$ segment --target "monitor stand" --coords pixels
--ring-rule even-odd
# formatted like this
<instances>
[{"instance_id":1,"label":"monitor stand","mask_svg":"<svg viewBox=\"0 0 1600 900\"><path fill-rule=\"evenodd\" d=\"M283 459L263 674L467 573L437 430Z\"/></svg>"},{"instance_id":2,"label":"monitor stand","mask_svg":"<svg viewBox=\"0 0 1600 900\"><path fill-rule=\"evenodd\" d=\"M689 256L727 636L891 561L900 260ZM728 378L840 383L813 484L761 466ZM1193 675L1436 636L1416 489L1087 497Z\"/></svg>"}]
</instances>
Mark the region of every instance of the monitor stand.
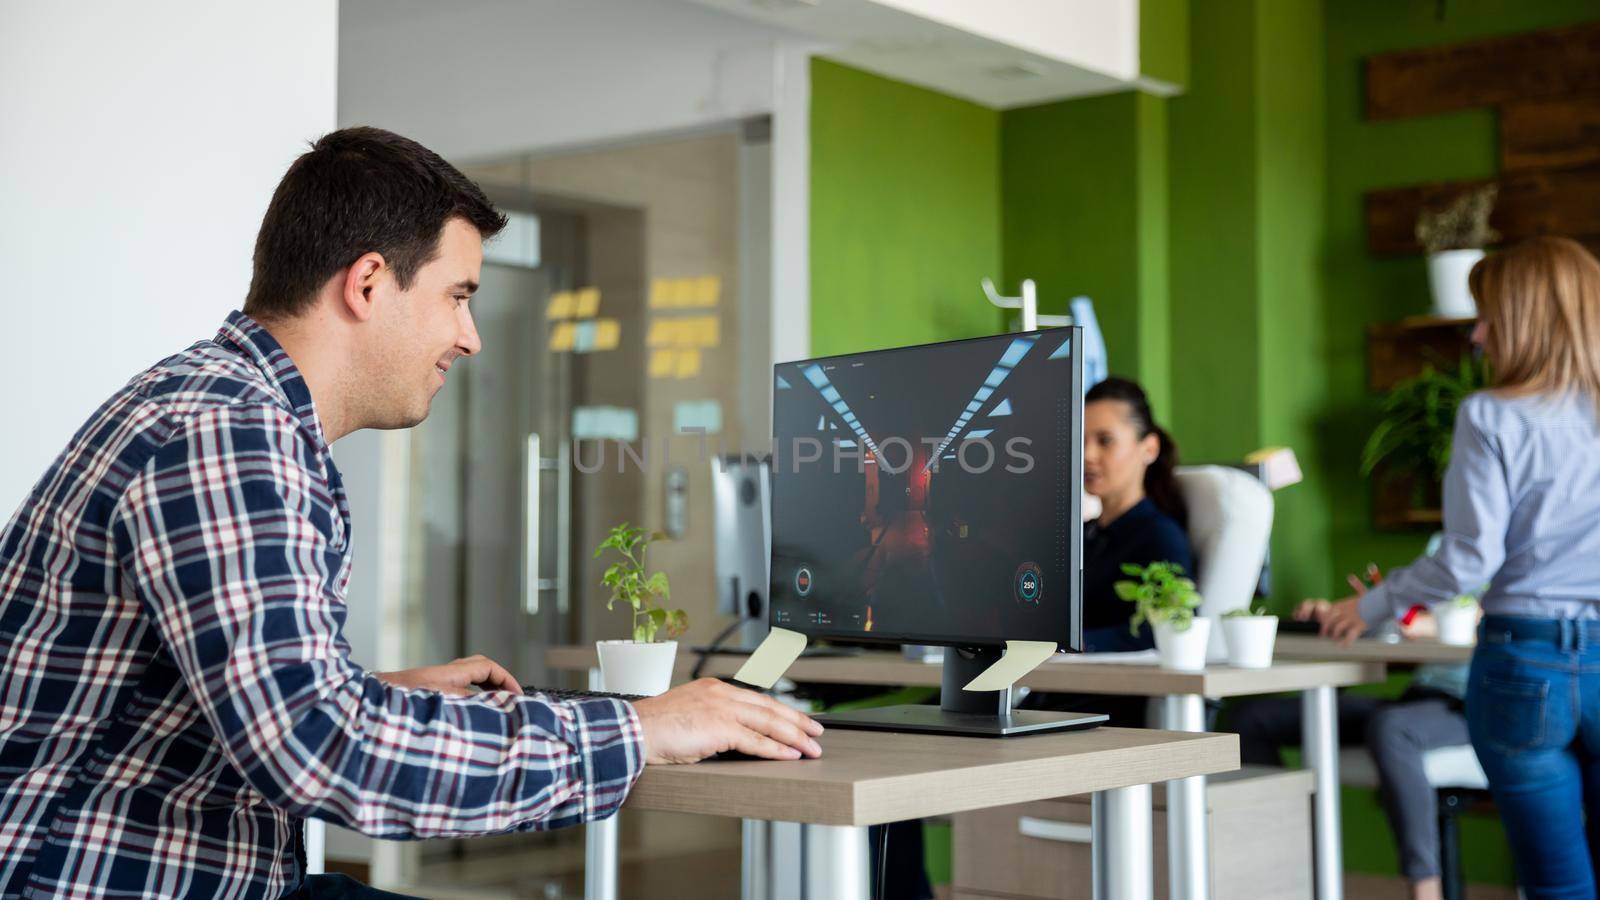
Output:
<instances>
[{"instance_id":1,"label":"monitor stand","mask_svg":"<svg viewBox=\"0 0 1600 900\"><path fill-rule=\"evenodd\" d=\"M1011 708L1011 689L986 692L965 691L962 687L1000 658L1003 652L999 647L949 648L944 654L940 705L899 705L814 715L815 719L827 727L997 737L1091 728L1108 721L1107 715Z\"/></svg>"}]
</instances>

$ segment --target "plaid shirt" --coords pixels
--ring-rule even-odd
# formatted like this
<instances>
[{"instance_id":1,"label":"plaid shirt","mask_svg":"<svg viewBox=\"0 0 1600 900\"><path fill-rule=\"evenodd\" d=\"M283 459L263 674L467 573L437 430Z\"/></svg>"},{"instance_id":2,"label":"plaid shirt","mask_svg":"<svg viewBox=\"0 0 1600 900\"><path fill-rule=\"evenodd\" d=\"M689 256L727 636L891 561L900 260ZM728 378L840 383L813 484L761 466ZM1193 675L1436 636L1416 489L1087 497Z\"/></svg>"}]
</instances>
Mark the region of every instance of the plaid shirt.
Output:
<instances>
[{"instance_id":1,"label":"plaid shirt","mask_svg":"<svg viewBox=\"0 0 1600 900\"><path fill-rule=\"evenodd\" d=\"M350 557L347 501L304 381L283 349L255 322L236 311L217 335L144 371L104 404L74 436L0 534L0 895L272 897L294 887L301 877L300 817L313 816L383 838L422 838L556 827L609 816L622 801L643 766L641 732L631 705L610 700L559 703L503 691L462 698L390 687L352 663L342 631Z\"/></svg>"}]
</instances>

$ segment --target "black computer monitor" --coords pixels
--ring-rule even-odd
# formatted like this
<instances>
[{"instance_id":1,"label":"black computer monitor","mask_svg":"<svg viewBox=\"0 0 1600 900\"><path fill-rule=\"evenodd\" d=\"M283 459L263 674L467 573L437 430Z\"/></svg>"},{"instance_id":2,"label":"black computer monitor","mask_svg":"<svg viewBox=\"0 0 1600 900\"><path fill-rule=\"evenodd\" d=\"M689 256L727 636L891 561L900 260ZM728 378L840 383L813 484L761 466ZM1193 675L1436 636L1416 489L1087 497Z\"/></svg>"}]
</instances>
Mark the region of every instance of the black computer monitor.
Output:
<instances>
[{"instance_id":1,"label":"black computer monitor","mask_svg":"<svg viewBox=\"0 0 1600 900\"><path fill-rule=\"evenodd\" d=\"M1076 351L1082 329L1060 328L777 364L774 376L770 624L821 639L947 645L941 707L893 707L828 718L833 724L997 735L1091 725L1104 717L1011 710L1009 692L966 692L960 688L1000 656L1008 640L1050 641L1062 649L1081 650L1083 360Z\"/></svg>"}]
</instances>

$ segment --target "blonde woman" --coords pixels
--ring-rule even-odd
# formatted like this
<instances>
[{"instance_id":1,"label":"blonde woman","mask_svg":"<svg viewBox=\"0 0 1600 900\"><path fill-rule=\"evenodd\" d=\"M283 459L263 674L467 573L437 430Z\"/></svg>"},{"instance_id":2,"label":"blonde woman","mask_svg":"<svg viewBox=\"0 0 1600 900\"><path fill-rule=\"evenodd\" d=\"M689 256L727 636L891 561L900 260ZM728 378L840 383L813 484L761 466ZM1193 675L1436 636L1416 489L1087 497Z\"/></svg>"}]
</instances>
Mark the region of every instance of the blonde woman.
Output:
<instances>
[{"instance_id":1,"label":"blonde woman","mask_svg":"<svg viewBox=\"0 0 1600 900\"><path fill-rule=\"evenodd\" d=\"M1465 400L1457 417L1451 462L1444 483L1445 541L1437 553L1394 572L1382 586L1333 606L1324 618L1323 633L1346 642L1369 625L1396 616L1415 599L1441 603L1486 584L1483 621L1467 684L1466 709L1469 731L1507 830L1521 887L1528 898L1596 896L1595 858L1600 849L1600 425L1600 263L1580 245L1564 238L1534 238L1481 261L1469 278L1481 314L1472 340L1484 347L1494 373L1494 386Z\"/></svg>"}]
</instances>

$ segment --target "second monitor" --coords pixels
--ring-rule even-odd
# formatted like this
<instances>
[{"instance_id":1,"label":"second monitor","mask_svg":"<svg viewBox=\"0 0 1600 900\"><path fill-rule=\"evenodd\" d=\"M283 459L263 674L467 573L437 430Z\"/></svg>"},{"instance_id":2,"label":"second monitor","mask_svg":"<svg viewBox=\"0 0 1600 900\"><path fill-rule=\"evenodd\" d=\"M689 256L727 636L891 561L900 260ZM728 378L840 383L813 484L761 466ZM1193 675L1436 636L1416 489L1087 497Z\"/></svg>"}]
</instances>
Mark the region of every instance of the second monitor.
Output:
<instances>
[{"instance_id":1,"label":"second monitor","mask_svg":"<svg viewBox=\"0 0 1600 900\"><path fill-rule=\"evenodd\" d=\"M1081 650L1083 362L1076 351L1080 330L1065 328L785 363L775 367L770 622L812 637L947 646L941 707L905 707L829 719L834 724L998 735L1094 724L1104 718L1010 709L1009 692L966 692L960 687L996 659L1007 640L1048 641L1065 650Z\"/></svg>"}]
</instances>

